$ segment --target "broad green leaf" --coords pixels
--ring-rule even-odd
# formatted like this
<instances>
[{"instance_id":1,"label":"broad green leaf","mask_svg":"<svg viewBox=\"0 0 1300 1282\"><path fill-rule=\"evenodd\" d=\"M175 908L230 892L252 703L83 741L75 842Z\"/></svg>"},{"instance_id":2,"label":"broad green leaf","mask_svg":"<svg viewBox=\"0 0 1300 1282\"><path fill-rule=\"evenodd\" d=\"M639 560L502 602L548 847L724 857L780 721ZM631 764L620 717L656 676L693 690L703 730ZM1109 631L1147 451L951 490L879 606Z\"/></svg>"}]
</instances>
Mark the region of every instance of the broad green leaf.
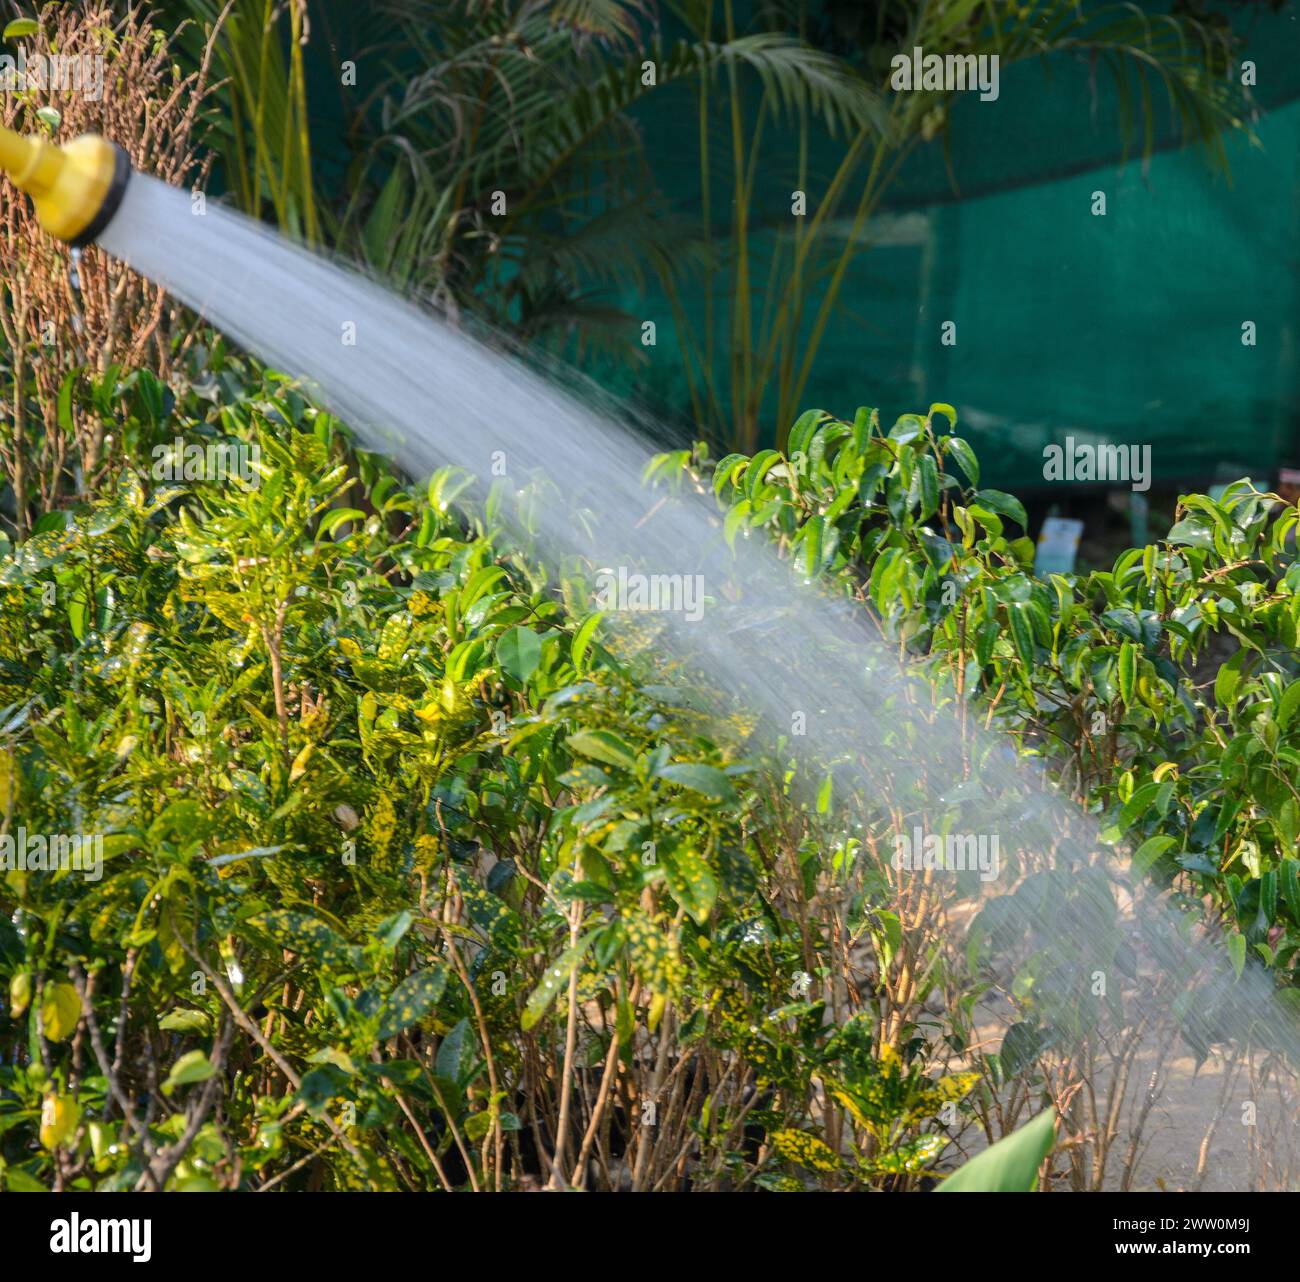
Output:
<instances>
[{"instance_id":1,"label":"broad green leaf","mask_svg":"<svg viewBox=\"0 0 1300 1282\"><path fill-rule=\"evenodd\" d=\"M1133 869L1140 876L1144 876L1162 855L1171 848L1177 845L1177 839L1168 835L1156 835L1143 842L1134 854L1132 860Z\"/></svg>"},{"instance_id":2,"label":"broad green leaf","mask_svg":"<svg viewBox=\"0 0 1300 1282\"><path fill-rule=\"evenodd\" d=\"M466 1016L460 1020L442 1040L439 1046L435 1062L435 1069L438 1075L454 1082L458 1082L465 1067L466 1060L472 1048L468 1019Z\"/></svg>"},{"instance_id":3,"label":"broad green leaf","mask_svg":"<svg viewBox=\"0 0 1300 1282\"><path fill-rule=\"evenodd\" d=\"M636 761L635 754L629 745L614 732L606 730L578 731L565 741L570 751L582 756L629 771L635 768Z\"/></svg>"},{"instance_id":4,"label":"broad green leaf","mask_svg":"<svg viewBox=\"0 0 1300 1282\"><path fill-rule=\"evenodd\" d=\"M312 1113L318 1115L327 1103L338 1094L347 1082L347 1077L334 1063L322 1063L311 1069L303 1075L298 1093L298 1097Z\"/></svg>"},{"instance_id":5,"label":"broad green leaf","mask_svg":"<svg viewBox=\"0 0 1300 1282\"><path fill-rule=\"evenodd\" d=\"M707 863L697 850L686 844L664 851L662 860L669 889L677 903L688 912L698 925L704 925L711 913L717 897L718 888L716 880Z\"/></svg>"},{"instance_id":6,"label":"broad green leaf","mask_svg":"<svg viewBox=\"0 0 1300 1282\"><path fill-rule=\"evenodd\" d=\"M926 521L938 511L940 496L938 470L933 456L927 453L921 456L918 463L918 470L920 497L919 520Z\"/></svg>"},{"instance_id":7,"label":"broad green leaf","mask_svg":"<svg viewBox=\"0 0 1300 1282\"><path fill-rule=\"evenodd\" d=\"M936 413L942 414L948 421L950 428L955 428L958 418L957 412L953 406L945 403L935 403L930 406L927 417L932 419Z\"/></svg>"},{"instance_id":8,"label":"broad green leaf","mask_svg":"<svg viewBox=\"0 0 1300 1282\"><path fill-rule=\"evenodd\" d=\"M1278 703L1274 716L1274 720L1281 732L1285 730L1300 703L1300 680L1292 682L1287 686Z\"/></svg>"},{"instance_id":9,"label":"broad green leaf","mask_svg":"<svg viewBox=\"0 0 1300 1282\"><path fill-rule=\"evenodd\" d=\"M176 1061L162 1087L163 1093L169 1095L179 1086L205 1081L215 1074L216 1069L202 1050L193 1050L183 1055Z\"/></svg>"},{"instance_id":10,"label":"broad green leaf","mask_svg":"<svg viewBox=\"0 0 1300 1282\"><path fill-rule=\"evenodd\" d=\"M381 1013L378 1034L379 1040L386 1041L425 1016L441 998L446 986L447 972L444 966L416 971L403 979L388 998Z\"/></svg>"},{"instance_id":11,"label":"broad green leaf","mask_svg":"<svg viewBox=\"0 0 1300 1282\"><path fill-rule=\"evenodd\" d=\"M365 513L358 509L352 508L331 509L322 517L318 529L318 537L322 539L329 538L340 525L346 522L364 522Z\"/></svg>"},{"instance_id":12,"label":"broad green leaf","mask_svg":"<svg viewBox=\"0 0 1300 1282\"><path fill-rule=\"evenodd\" d=\"M1028 530L1027 516L1023 505L1015 497L1002 491L994 489L986 489L975 492L974 503L1017 521L1023 529Z\"/></svg>"},{"instance_id":13,"label":"broad green leaf","mask_svg":"<svg viewBox=\"0 0 1300 1282\"><path fill-rule=\"evenodd\" d=\"M177 1008L158 1019L158 1027L164 1030L185 1033L192 1033L205 1036L210 1033L212 1024L211 1017L205 1012L191 1009Z\"/></svg>"},{"instance_id":14,"label":"broad green leaf","mask_svg":"<svg viewBox=\"0 0 1300 1282\"><path fill-rule=\"evenodd\" d=\"M328 925L304 913L275 909L249 917L249 924L268 935L287 950L305 955L320 963L336 967L345 967L355 963L360 950L350 948Z\"/></svg>"},{"instance_id":15,"label":"broad green leaf","mask_svg":"<svg viewBox=\"0 0 1300 1282\"><path fill-rule=\"evenodd\" d=\"M525 685L539 666L542 648L542 637L532 629L516 626L505 632L496 642L496 657L502 671L520 685Z\"/></svg>"},{"instance_id":16,"label":"broad green leaf","mask_svg":"<svg viewBox=\"0 0 1300 1282\"><path fill-rule=\"evenodd\" d=\"M732 453L723 457L715 467L713 479L713 489L715 495L720 495L723 488L730 483L738 465L744 461L746 456L738 453Z\"/></svg>"},{"instance_id":17,"label":"broad green leaf","mask_svg":"<svg viewBox=\"0 0 1300 1282\"><path fill-rule=\"evenodd\" d=\"M1283 901L1291 912L1293 921L1300 923L1300 860L1288 857L1283 860L1279 870L1280 893Z\"/></svg>"},{"instance_id":18,"label":"broad green leaf","mask_svg":"<svg viewBox=\"0 0 1300 1282\"><path fill-rule=\"evenodd\" d=\"M663 778L723 802L734 803L738 800L734 787L728 777L720 769L701 763L674 763L662 767L657 773Z\"/></svg>"},{"instance_id":19,"label":"broad green leaf","mask_svg":"<svg viewBox=\"0 0 1300 1282\"><path fill-rule=\"evenodd\" d=\"M1008 607L1007 611L1013 642L1023 664L1032 671L1036 662L1034 632L1031 620L1027 610L1023 605L1015 604ZM1031 674L1027 671L1026 678Z\"/></svg>"},{"instance_id":20,"label":"broad green leaf","mask_svg":"<svg viewBox=\"0 0 1300 1282\"><path fill-rule=\"evenodd\" d=\"M1241 679L1243 666L1249 657L1249 651L1241 648L1228 661L1221 665L1215 678L1214 691L1216 701L1220 706L1230 709L1235 701L1235 695Z\"/></svg>"},{"instance_id":21,"label":"broad green leaf","mask_svg":"<svg viewBox=\"0 0 1300 1282\"><path fill-rule=\"evenodd\" d=\"M747 497L752 501L770 469L781 461L781 456L776 450L767 449L757 452L750 461L744 475L744 486Z\"/></svg>"},{"instance_id":22,"label":"broad green leaf","mask_svg":"<svg viewBox=\"0 0 1300 1282\"><path fill-rule=\"evenodd\" d=\"M1039 1167L1055 1145L1055 1111L1049 1108L1028 1123L971 1159L939 1185L934 1192L1033 1192L1036 1186Z\"/></svg>"},{"instance_id":23,"label":"broad green leaf","mask_svg":"<svg viewBox=\"0 0 1300 1282\"><path fill-rule=\"evenodd\" d=\"M1274 870L1268 870L1260 877L1260 911L1266 921L1271 924L1276 920L1279 894L1278 873Z\"/></svg>"}]
</instances>

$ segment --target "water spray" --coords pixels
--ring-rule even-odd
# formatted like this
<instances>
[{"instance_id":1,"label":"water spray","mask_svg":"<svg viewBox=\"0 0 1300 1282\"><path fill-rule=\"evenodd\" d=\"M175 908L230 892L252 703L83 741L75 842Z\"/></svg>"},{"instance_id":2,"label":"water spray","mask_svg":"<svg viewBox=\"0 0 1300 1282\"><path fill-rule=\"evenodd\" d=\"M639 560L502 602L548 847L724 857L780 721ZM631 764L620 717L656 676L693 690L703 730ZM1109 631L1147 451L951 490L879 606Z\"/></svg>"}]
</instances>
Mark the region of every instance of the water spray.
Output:
<instances>
[{"instance_id":1,"label":"water spray","mask_svg":"<svg viewBox=\"0 0 1300 1282\"><path fill-rule=\"evenodd\" d=\"M617 411L577 397L363 276L292 244L261 223L215 205L196 218L186 193L131 169L122 151L99 137L80 138L62 148L0 130L0 164L33 199L43 227L75 245L91 241L157 284L275 368L299 377L319 402L349 424L367 448L386 453L414 477L451 464L478 478L492 474L496 456L508 461L507 491L550 491L526 520L546 561L698 570L714 603L700 622L664 614L659 647L744 704L763 724L758 738L798 759L814 778L834 763L852 774L858 793L914 814L940 816L969 805L1026 854L1031 895L1002 895L1002 935L1033 938L1051 949L1056 963L1036 980L1039 1005L1056 1010L1055 1028L1087 1030L1100 1007L1073 979L1115 967L1101 943L1116 913L1138 963L1124 994L1130 1024L1150 1043L1173 1011L1177 1017L1192 997L1215 1017L1207 1042L1230 1020L1237 1036L1300 1061L1300 1031L1262 973L1233 974L1217 945L1194 931L1192 919L1150 893L1135 907L1140 884L1117 858L1098 863L1098 826L1001 741L981 730L964 740L952 714L927 715L927 699L853 605L798 586L760 539L727 546L712 496L685 494L675 503L655 502L639 481L652 444ZM811 730L790 740L791 709L806 711ZM1294 1100L1287 1100L1278 1129L1294 1133ZM1076 904L1066 917L1051 909L1073 890ZM1231 1188L1235 1176L1210 1165L1210 1179ZM1207 1121L1203 1104L1192 1109L1192 1121Z\"/></svg>"}]
</instances>

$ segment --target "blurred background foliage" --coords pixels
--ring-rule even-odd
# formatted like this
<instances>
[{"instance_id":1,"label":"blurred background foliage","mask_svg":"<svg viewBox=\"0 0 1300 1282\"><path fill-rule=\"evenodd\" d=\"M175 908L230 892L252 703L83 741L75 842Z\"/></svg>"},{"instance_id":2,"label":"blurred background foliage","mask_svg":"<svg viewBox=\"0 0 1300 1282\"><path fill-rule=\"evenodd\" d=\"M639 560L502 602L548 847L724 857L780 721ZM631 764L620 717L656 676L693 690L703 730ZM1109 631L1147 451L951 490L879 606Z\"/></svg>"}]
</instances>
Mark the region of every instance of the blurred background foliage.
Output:
<instances>
[{"instance_id":1,"label":"blurred background foliage","mask_svg":"<svg viewBox=\"0 0 1300 1282\"><path fill-rule=\"evenodd\" d=\"M327 0L164 0L138 10L178 75L202 79L201 111L185 114L208 158L210 191L442 308L456 320L575 363L682 443L704 437L718 450L779 443L806 402L834 409L868 380L880 403L953 402L999 483L1041 488L1043 444L1064 437L1151 443L1157 485L1273 476L1297 456L1296 273L1277 269L1294 261L1300 152L1300 33L1293 4L980 3L705 0L666 5L649 0L391 0L371 8ZM999 56L999 94L890 90L890 58L919 46L928 52ZM18 486L53 496L88 484L41 390L45 435ZM73 11L55 3L40 11L44 34L9 37L12 48L38 48ZM67 109L56 93L31 92L19 109ZM94 29L107 31L131 9L108 4Z\"/></svg>"},{"instance_id":2,"label":"blurred background foliage","mask_svg":"<svg viewBox=\"0 0 1300 1282\"><path fill-rule=\"evenodd\" d=\"M338 251L451 312L578 361L603 384L680 435L740 449L777 443L807 401L834 408L867 378L883 403L952 400L1002 483L1041 484L1041 445L1067 431L1152 445L1159 480L1207 482L1296 461L1295 289L1278 286L1276 266L1295 257L1300 33L1293 4L1007 2L656 0L402 0L360 10L349 3L189 0L161 5L171 22L190 16L189 58L224 11L216 52L224 75L212 136L219 182L245 208ZM919 46L927 52L999 55L999 99L958 92L891 92L890 58ZM1257 346L1242 349L1241 321L1257 323ZM942 343L942 322L956 325L956 345Z\"/></svg>"}]
</instances>

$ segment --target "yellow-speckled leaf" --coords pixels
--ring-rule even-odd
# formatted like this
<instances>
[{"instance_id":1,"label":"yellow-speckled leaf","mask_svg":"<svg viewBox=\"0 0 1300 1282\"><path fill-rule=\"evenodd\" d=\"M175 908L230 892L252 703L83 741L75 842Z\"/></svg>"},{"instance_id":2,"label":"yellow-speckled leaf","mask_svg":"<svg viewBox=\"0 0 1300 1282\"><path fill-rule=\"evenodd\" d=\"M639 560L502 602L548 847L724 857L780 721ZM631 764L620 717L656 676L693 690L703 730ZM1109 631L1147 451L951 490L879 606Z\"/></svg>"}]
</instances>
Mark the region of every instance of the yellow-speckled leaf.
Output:
<instances>
[{"instance_id":1,"label":"yellow-speckled leaf","mask_svg":"<svg viewBox=\"0 0 1300 1282\"><path fill-rule=\"evenodd\" d=\"M707 921L717 897L718 888L716 879L703 857L694 849L683 846L664 852L663 864L669 889L676 900L701 926Z\"/></svg>"},{"instance_id":2,"label":"yellow-speckled leaf","mask_svg":"<svg viewBox=\"0 0 1300 1282\"><path fill-rule=\"evenodd\" d=\"M447 975L445 967L439 967L417 971L403 979L388 998L380 1017L378 1035L380 1040L387 1040L425 1016L441 997L446 985Z\"/></svg>"},{"instance_id":3,"label":"yellow-speckled leaf","mask_svg":"<svg viewBox=\"0 0 1300 1282\"><path fill-rule=\"evenodd\" d=\"M780 1156L808 1169L825 1172L835 1171L841 1165L840 1161L825 1142L813 1134L792 1129L785 1129L772 1132L770 1138L774 1148Z\"/></svg>"}]
</instances>

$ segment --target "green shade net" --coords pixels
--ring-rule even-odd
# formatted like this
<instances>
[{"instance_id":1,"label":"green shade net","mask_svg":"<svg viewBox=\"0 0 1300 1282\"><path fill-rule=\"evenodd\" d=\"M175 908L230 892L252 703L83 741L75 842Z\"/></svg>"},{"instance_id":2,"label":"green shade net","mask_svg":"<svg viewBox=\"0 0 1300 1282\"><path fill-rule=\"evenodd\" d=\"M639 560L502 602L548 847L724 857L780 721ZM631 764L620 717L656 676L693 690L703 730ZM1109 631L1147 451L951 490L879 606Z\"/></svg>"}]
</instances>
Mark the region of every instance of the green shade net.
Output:
<instances>
[{"instance_id":1,"label":"green shade net","mask_svg":"<svg viewBox=\"0 0 1300 1282\"><path fill-rule=\"evenodd\" d=\"M1064 55L1003 67L996 102L962 94L953 108L947 150L937 140L914 152L898 175L853 260L801 401L847 417L861 404L878 407L885 421L939 401L952 403L982 460L985 483L1026 492L1043 484L1043 445L1075 439L1149 445L1156 480L1200 486L1244 474L1272 483L1280 466L1300 463L1300 375L1296 366L1300 241L1300 22L1294 2L1276 13L1250 5L1229 12L1256 74L1257 149L1242 138L1228 141L1231 180L1215 173L1195 143L1182 148L1161 89L1153 85L1153 156L1144 164L1141 125L1134 125L1130 155L1123 157L1120 99L1106 67ZM615 394L646 407L685 441L699 434L668 297L652 283L604 299L626 313L634 336L645 319L657 324L657 345L642 350L643 362L596 361L592 372ZM684 82L654 93L635 111L656 186L687 224L699 225L701 205L696 94ZM791 231L790 195L798 172L796 133L769 123L756 182L750 251L760 281L771 245ZM336 0L322 5L326 41L314 41L313 109L320 114L316 152L323 174L347 161L337 109L337 60L356 45L335 32L358 24L358 10ZM805 186L813 203L842 157L844 143L815 133ZM719 246L730 245L730 197L723 145L714 159L713 234ZM719 291L714 297L715 381L726 402L731 336L722 321L731 300ZM682 308L698 332L704 324L703 276L687 264L680 283ZM759 418L765 443L777 436L776 408L769 394ZM939 342L943 321L956 323L956 347ZM666 43L685 35L662 10ZM720 111L713 120L714 138L724 140L729 123ZM1255 346L1242 345L1242 324L1255 324ZM1106 214L1093 215L1094 192L1105 193ZM746 105L745 129L752 128L757 101ZM1158 22L1160 5L1140 7Z\"/></svg>"},{"instance_id":2,"label":"green shade net","mask_svg":"<svg viewBox=\"0 0 1300 1282\"><path fill-rule=\"evenodd\" d=\"M947 158L938 141L921 149L899 174L846 277L835 316L820 347L802 403L848 417L862 403L880 408L884 421L939 400L953 404L984 465L984 483L1026 491L1043 484L1043 447L1066 440L1149 445L1156 482L1203 485L1244 474L1272 483L1279 467L1300 462L1300 377L1296 364L1300 239L1300 26L1292 6L1278 14L1251 14L1239 24L1256 67L1257 148L1241 136L1227 140L1231 177L1214 172L1197 144L1178 148L1175 130L1158 100L1153 155L1144 163L1138 127L1130 156L1122 156L1120 105L1108 74L1065 56L1003 68L997 101L963 97L953 111ZM653 290L618 300L631 315L656 321L659 338L644 369L605 369L602 380L690 429L691 403L668 301ZM678 95L675 113L653 106L642 122L656 180L677 209L699 216L698 130L689 94ZM759 279L771 239L788 233L795 161L793 135L774 130L759 171L751 249ZM809 166L810 199L833 171L843 144L821 140ZM703 329L704 294L688 275L680 296L693 324ZM718 181L713 194L717 238L729 236L730 189ZM715 379L727 385L728 333L718 324ZM763 434L770 443L777 427L770 401L764 405ZM956 323L955 347L940 342L944 321ZM1243 344L1243 323L1254 323L1254 345ZM1094 214L1095 192L1105 196L1105 215ZM714 313L725 315L730 299L717 295Z\"/></svg>"}]
</instances>

